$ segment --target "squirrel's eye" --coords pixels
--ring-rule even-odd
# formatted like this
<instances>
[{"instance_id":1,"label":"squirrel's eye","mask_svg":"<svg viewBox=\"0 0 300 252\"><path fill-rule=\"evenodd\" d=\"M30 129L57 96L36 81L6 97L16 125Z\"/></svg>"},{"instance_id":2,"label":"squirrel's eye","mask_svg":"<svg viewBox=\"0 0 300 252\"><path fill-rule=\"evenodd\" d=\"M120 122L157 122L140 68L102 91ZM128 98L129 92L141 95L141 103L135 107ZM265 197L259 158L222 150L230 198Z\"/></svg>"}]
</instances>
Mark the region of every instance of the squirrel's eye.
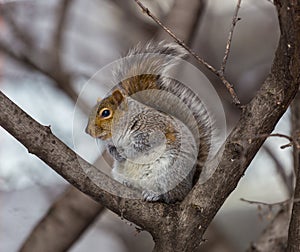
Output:
<instances>
[{"instance_id":1,"label":"squirrel's eye","mask_svg":"<svg viewBox=\"0 0 300 252\"><path fill-rule=\"evenodd\" d=\"M105 109L101 112L101 116L105 118L105 117L109 117L111 114L110 110L109 109Z\"/></svg>"}]
</instances>

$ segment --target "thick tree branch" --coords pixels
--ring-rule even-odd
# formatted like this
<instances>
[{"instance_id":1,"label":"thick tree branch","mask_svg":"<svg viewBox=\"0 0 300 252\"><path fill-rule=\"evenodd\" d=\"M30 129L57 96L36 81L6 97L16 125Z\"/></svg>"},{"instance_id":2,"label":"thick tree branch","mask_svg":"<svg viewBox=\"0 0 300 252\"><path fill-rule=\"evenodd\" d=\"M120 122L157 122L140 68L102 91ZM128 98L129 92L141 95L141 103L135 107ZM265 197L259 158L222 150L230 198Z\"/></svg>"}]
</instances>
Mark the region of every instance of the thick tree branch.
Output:
<instances>
[{"instance_id":1,"label":"thick tree branch","mask_svg":"<svg viewBox=\"0 0 300 252\"><path fill-rule=\"evenodd\" d=\"M21 248L25 251L42 251L46 250L53 251L60 251L68 249L72 244L72 240L76 239L89 225L91 220L95 219L99 212L99 209L104 209L100 205L93 203L90 198L82 197L82 193L77 190L72 189L62 195L43 218L36 226ZM181 1L177 1L179 5L177 4L173 7L170 14L171 18L167 20L167 24L172 23L170 26L177 28L178 19L172 19L175 13L179 12L184 14L188 13L189 17L193 16L193 18L185 19L185 29L182 25L178 26L182 29L180 34L189 41L194 32L197 23L204 6L204 2L196 0L193 5L182 5ZM52 51L59 53L62 43L62 33L66 18L65 17L67 9L71 1L67 0L68 1L63 1L63 5L58 14L59 19L55 30L53 42L53 47ZM57 216L60 216L65 213L69 216L74 216L78 211L85 216L85 227L83 222L73 225L74 221L70 220L70 225L63 225L57 226L58 224L55 220ZM28 59L35 70L40 70L36 64L32 63L34 59L26 58L24 63L24 59L13 52L12 53L15 59L19 60L26 65ZM75 102L76 102L74 95L70 95L70 91L65 93ZM58 238L52 231L58 229L60 234ZM54 53L53 57L60 61L60 54L56 55ZM77 204L69 208L69 205L76 200ZM66 87L66 83L61 84ZM36 237L39 237L38 243ZM192 10L192 14L188 10ZM6 47L6 51L10 51ZM45 73L44 69L41 73ZM59 237L63 237L63 239L59 239ZM89 209L85 206L88 205ZM61 66L60 62L58 66ZM51 72L49 69L47 72ZM49 59L51 62L51 57ZM162 34L163 32L158 33Z\"/></svg>"},{"instance_id":2,"label":"thick tree branch","mask_svg":"<svg viewBox=\"0 0 300 252\"><path fill-rule=\"evenodd\" d=\"M39 223L34 228L21 248L22 251L66 251L90 225L99 214L105 208L88 197L78 190L74 189L71 185L68 191L61 196ZM42 52L34 50L33 54L34 42L32 35L27 30L21 29L15 21L13 13L9 7L15 7L8 4L3 4L4 10L0 9L0 13L4 15L7 26L18 39L26 48L21 51L28 52L22 56L22 54L18 54L12 49L2 42L0 47L8 54L26 66L30 65L34 70L41 71L44 75L46 71L48 76L58 76L57 72L62 72L62 65L61 58L63 42L63 34L66 29L66 23L68 14L68 10L71 6L73 0L65 0L59 5L58 18L51 46L47 51L52 52L50 57L45 57L36 54L42 54ZM72 100L76 103L77 99L77 95L72 86L68 77L64 82L57 82L60 78L55 78L58 87ZM51 66L55 65L59 71L51 69L45 70L38 64L33 61L39 58L45 58L49 61L46 66ZM87 105L80 100L78 103L82 111L87 111ZM52 70L55 74L51 73ZM30 55L28 58L26 55Z\"/></svg>"},{"instance_id":3,"label":"thick tree branch","mask_svg":"<svg viewBox=\"0 0 300 252\"><path fill-rule=\"evenodd\" d=\"M300 2L292 4L285 1L276 1L275 3L278 10L281 32L281 36L279 44L270 74L255 97L249 104L244 107L240 120L227 139L224 146L224 151L217 169L210 179L204 184L197 184L182 205L185 210L181 215L183 220L180 224L183 241L189 241L181 246L186 248L181 251L194 251L199 245L196 240L191 242L190 236L202 237L207 227L230 193L234 190L245 171L264 141L264 138L256 138L257 135L270 134L278 121L286 110L299 89L299 71L300 67L299 50L300 46L299 27L300 14L298 10L300 9ZM253 141L244 141L247 139L253 139Z\"/></svg>"},{"instance_id":4,"label":"thick tree branch","mask_svg":"<svg viewBox=\"0 0 300 252\"><path fill-rule=\"evenodd\" d=\"M24 112L0 91L0 125L18 140L27 148L29 152L36 155L70 183L83 192L87 194L100 203L119 215L150 231L155 227L163 225L160 222L166 211L171 214L171 207L165 204L150 204L134 198L142 197L138 193L126 187L104 174L100 172L94 167L88 163L75 153L51 133L50 127L41 125ZM97 179L98 186L89 178ZM128 198L122 198L117 195L126 195ZM116 193L114 195L106 191L106 190ZM89 177L85 171L89 171Z\"/></svg>"},{"instance_id":5,"label":"thick tree branch","mask_svg":"<svg viewBox=\"0 0 300 252\"><path fill-rule=\"evenodd\" d=\"M287 251L289 252L300 251L300 228L299 230L300 224L300 202L294 202L292 212L291 220L289 228L288 247ZM292 119L292 134L296 141L300 144L300 94L299 91L291 107ZM294 198L297 199L300 197L300 166L299 168L300 160L300 149L294 146L293 154L294 160L294 169L296 177L296 184L294 194Z\"/></svg>"}]
</instances>

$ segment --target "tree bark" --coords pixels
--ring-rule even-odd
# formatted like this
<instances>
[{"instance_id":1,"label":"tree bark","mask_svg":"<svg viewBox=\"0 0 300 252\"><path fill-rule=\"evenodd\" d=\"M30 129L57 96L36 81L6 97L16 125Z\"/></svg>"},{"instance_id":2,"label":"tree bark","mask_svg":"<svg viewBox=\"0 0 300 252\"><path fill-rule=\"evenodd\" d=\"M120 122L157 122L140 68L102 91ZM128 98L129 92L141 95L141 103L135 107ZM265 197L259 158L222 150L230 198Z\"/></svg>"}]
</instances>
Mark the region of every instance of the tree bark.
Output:
<instances>
[{"instance_id":1,"label":"tree bark","mask_svg":"<svg viewBox=\"0 0 300 252\"><path fill-rule=\"evenodd\" d=\"M300 251L300 202L293 202L293 206L291 219L289 229L288 242L288 246L287 251L290 252ZM292 135L295 141L300 145L300 94L299 91L293 103L291 108L292 118ZM294 146L293 154L294 160L294 169L296 177L296 184L294 194L294 199L300 199L300 166L299 168L300 160L300 149Z\"/></svg>"}]
</instances>

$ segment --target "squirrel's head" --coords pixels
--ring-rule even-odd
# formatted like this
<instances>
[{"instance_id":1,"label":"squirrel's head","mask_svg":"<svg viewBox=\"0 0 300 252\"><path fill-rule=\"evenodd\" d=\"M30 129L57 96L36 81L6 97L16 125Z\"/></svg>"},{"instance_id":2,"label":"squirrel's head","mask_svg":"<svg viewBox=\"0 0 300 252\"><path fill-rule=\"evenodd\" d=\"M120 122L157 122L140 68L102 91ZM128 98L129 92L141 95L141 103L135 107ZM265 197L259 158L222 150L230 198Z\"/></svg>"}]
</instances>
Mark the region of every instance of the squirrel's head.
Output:
<instances>
[{"instance_id":1,"label":"squirrel's head","mask_svg":"<svg viewBox=\"0 0 300 252\"><path fill-rule=\"evenodd\" d=\"M92 111L90 115L88 124L86 128L86 133L90 134L92 137L101 139L102 140L109 140L112 136L111 129L115 113L119 106L123 101L124 97L120 90L116 89L118 90L114 90L112 94L106 98L102 100L97 102Z\"/></svg>"}]
</instances>

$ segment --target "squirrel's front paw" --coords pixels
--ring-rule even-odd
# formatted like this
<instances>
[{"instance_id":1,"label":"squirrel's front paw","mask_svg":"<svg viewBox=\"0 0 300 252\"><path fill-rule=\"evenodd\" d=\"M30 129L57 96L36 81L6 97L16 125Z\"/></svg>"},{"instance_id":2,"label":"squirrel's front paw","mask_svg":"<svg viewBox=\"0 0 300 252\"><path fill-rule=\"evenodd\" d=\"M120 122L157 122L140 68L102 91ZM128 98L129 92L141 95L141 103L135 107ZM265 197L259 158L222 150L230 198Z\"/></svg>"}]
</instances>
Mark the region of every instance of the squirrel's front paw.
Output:
<instances>
[{"instance_id":1,"label":"squirrel's front paw","mask_svg":"<svg viewBox=\"0 0 300 252\"><path fill-rule=\"evenodd\" d=\"M108 150L110 154L113 158L119 162L122 162L126 160L126 158L121 155L118 151L116 147L113 145L108 145Z\"/></svg>"},{"instance_id":2,"label":"squirrel's front paw","mask_svg":"<svg viewBox=\"0 0 300 252\"><path fill-rule=\"evenodd\" d=\"M161 194L158 194L150 190L151 191L147 190L144 190L142 193L142 195L145 201L153 202L156 201L160 201L162 199Z\"/></svg>"}]
</instances>

